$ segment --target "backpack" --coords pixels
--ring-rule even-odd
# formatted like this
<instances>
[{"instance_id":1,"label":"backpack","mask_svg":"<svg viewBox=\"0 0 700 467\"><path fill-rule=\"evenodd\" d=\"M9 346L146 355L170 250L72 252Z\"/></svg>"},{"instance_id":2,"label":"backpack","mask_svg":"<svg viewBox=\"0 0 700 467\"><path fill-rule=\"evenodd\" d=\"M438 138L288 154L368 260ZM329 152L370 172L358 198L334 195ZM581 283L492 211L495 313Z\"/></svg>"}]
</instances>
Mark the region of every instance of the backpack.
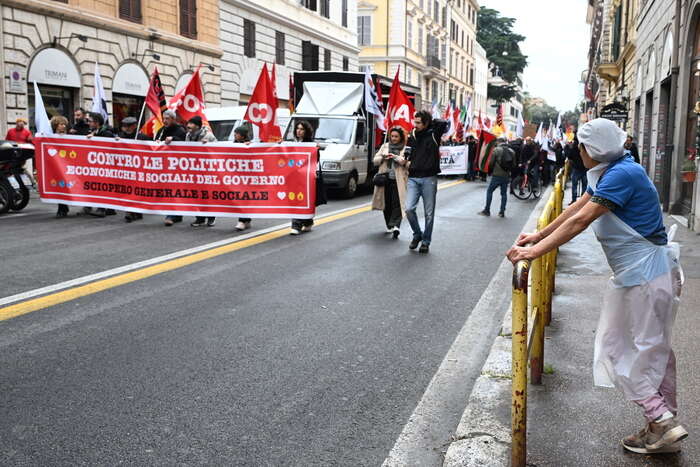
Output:
<instances>
[{"instance_id":1,"label":"backpack","mask_svg":"<svg viewBox=\"0 0 700 467\"><path fill-rule=\"evenodd\" d=\"M498 163L504 171L510 172L514 167L515 160L514 159L514 151L506 146L498 147L499 151L498 156L499 156L497 161Z\"/></svg>"}]
</instances>

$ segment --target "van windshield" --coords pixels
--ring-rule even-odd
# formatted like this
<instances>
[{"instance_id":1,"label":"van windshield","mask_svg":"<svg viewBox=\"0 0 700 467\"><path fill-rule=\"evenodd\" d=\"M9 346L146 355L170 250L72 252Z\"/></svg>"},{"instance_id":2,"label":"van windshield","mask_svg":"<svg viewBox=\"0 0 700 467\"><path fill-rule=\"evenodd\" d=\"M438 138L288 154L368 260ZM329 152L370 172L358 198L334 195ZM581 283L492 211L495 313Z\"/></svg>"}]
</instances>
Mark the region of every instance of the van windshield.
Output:
<instances>
[{"instance_id":1,"label":"van windshield","mask_svg":"<svg viewBox=\"0 0 700 467\"><path fill-rule=\"evenodd\" d=\"M285 135L285 141L294 141L294 130L298 122L303 120L308 121L314 131L314 141L331 143L350 144L352 141L352 136L354 125L354 119L346 118L324 118L292 118Z\"/></svg>"},{"instance_id":2,"label":"van windshield","mask_svg":"<svg viewBox=\"0 0 700 467\"><path fill-rule=\"evenodd\" d=\"M218 141L227 141L232 139L232 134L234 129L240 121L232 120L220 120L218 121L210 121L209 123L211 127L213 133Z\"/></svg>"}]
</instances>

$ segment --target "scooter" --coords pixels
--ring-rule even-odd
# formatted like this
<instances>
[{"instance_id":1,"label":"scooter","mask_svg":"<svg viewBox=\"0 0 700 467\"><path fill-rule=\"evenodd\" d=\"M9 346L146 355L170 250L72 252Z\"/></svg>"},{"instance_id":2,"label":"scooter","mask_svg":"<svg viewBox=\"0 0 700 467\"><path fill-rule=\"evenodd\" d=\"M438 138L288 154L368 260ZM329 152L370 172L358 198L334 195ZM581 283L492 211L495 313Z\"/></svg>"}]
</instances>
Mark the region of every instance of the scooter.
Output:
<instances>
[{"instance_id":1,"label":"scooter","mask_svg":"<svg viewBox=\"0 0 700 467\"><path fill-rule=\"evenodd\" d=\"M4 214L10 210L19 211L25 208L29 202L30 196L29 188L34 185L32 178L24 168L25 161L34 157L34 146L30 144L20 144L10 141L0 141L0 214Z\"/></svg>"}]
</instances>

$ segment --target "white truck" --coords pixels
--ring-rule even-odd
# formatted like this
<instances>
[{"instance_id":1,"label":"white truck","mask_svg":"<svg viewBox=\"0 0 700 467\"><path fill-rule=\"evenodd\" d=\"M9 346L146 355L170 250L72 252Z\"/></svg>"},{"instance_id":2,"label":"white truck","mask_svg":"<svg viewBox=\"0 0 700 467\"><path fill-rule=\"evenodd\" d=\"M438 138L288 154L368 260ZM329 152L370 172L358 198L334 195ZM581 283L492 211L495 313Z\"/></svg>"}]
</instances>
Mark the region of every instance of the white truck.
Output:
<instances>
[{"instance_id":1,"label":"white truck","mask_svg":"<svg viewBox=\"0 0 700 467\"><path fill-rule=\"evenodd\" d=\"M234 138L234 130L243 123L243 119L248 106L227 106L225 107L205 108L205 114L214 134L219 141L232 141ZM289 122L290 114L289 109L285 108L278 108L277 113L278 124L283 132ZM253 141L259 141L259 130L256 125L252 125L254 133L252 136Z\"/></svg>"},{"instance_id":2,"label":"white truck","mask_svg":"<svg viewBox=\"0 0 700 467\"><path fill-rule=\"evenodd\" d=\"M315 141L321 143L320 160L325 187L342 191L343 196L349 198L354 196L359 185L365 184L369 185L376 170L372 161L377 147L375 136L376 125L374 116L365 112L364 97L364 73L344 72L295 72L294 76L295 96L295 111L291 116L284 135L284 140L291 142L294 138L294 129L298 121L307 120L313 128ZM386 108L392 79L372 74L374 81L380 85L384 99L384 108ZM402 84L402 88L410 98L415 99L415 108L420 108L420 90L415 87Z\"/></svg>"}]
</instances>

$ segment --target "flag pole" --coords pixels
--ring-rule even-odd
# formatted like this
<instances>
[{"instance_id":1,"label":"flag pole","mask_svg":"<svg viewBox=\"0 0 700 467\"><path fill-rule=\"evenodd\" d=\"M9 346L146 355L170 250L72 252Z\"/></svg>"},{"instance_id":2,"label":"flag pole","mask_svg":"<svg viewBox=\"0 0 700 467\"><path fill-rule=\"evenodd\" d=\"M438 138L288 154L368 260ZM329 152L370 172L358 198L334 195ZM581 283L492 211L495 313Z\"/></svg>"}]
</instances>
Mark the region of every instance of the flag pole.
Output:
<instances>
[{"instance_id":1,"label":"flag pole","mask_svg":"<svg viewBox=\"0 0 700 467\"><path fill-rule=\"evenodd\" d=\"M146 103L144 98L144 103L143 103L139 118L135 135L134 139L138 139L138 135L140 131L142 119L143 119Z\"/></svg>"}]
</instances>

